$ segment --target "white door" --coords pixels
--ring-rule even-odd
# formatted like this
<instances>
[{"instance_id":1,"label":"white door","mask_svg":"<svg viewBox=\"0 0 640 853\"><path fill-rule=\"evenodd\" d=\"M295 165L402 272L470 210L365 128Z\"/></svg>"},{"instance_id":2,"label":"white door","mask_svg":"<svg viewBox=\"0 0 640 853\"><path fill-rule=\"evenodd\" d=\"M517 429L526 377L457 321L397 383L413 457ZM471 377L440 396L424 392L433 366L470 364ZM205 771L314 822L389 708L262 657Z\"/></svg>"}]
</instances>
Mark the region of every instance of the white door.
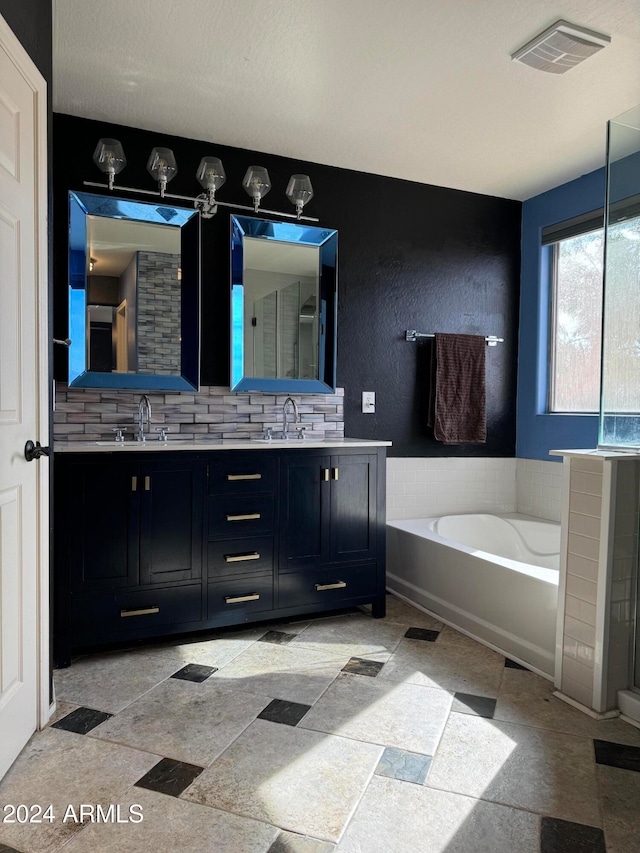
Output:
<instances>
[{"instance_id":1,"label":"white door","mask_svg":"<svg viewBox=\"0 0 640 853\"><path fill-rule=\"evenodd\" d=\"M0 19L0 777L5 773L35 729L46 721L48 706L48 459L26 463L24 445L29 439L47 444L48 430L47 328L46 149L46 83L1 16Z\"/></svg>"}]
</instances>

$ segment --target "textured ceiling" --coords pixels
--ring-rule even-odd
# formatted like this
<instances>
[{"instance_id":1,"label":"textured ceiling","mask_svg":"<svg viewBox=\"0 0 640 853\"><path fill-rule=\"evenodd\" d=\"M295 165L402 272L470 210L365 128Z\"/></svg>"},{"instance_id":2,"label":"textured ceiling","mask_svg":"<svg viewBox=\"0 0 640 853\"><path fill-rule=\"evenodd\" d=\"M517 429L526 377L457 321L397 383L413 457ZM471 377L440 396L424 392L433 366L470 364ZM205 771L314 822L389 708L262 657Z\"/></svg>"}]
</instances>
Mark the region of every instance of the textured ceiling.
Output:
<instances>
[{"instance_id":1,"label":"textured ceiling","mask_svg":"<svg viewBox=\"0 0 640 853\"><path fill-rule=\"evenodd\" d=\"M54 0L54 111L389 176L521 200L604 165L606 121L640 102L640 0L320 0ZM510 61L510 54L559 18L610 35L612 44L564 75L547 74Z\"/></svg>"}]
</instances>

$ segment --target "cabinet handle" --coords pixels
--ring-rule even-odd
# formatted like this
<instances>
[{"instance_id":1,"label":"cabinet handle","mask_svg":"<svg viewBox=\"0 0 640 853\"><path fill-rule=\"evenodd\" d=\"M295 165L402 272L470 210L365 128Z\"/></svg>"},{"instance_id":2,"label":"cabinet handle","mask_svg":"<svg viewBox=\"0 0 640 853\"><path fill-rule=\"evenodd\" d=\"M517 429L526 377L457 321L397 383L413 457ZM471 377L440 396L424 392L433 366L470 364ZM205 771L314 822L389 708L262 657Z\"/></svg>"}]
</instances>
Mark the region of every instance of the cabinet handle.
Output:
<instances>
[{"instance_id":1,"label":"cabinet handle","mask_svg":"<svg viewBox=\"0 0 640 853\"><path fill-rule=\"evenodd\" d=\"M261 519L261 513L249 513L247 514L240 514L232 515L226 514L226 521L230 522Z\"/></svg>"},{"instance_id":2,"label":"cabinet handle","mask_svg":"<svg viewBox=\"0 0 640 853\"><path fill-rule=\"evenodd\" d=\"M160 612L160 608L156 606L147 608L128 610L121 610L120 615L122 618L127 617L147 615L155 614Z\"/></svg>"},{"instance_id":3,"label":"cabinet handle","mask_svg":"<svg viewBox=\"0 0 640 853\"><path fill-rule=\"evenodd\" d=\"M330 473L329 469L322 469L323 478L326 483L330 480Z\"/></svg>"},{"instance_id":4,"label":"cabinet handle","mask_svg":"<svg viewBox=\"0 0 640 853\"><path fill-rule=\"evenodd\" d=\"M260 554L257 552L253 552L249 553L230 555L225 555L225 562L236 562L256 560L260 560Z\"/></svg>"},{"instance_id":5,"label":"cabinet handle","mask_svg":"<svg viewBox=\"0 0 640 853\"><path fill-rule=\"evenodd\" d=\"M131 477L131 491L133 492L137 491L137 475L136 477L135 475Z\"/></svg>"},{"instance_id":6,"label":"cabinet handle","mask_svg":"<svg viewBox=\"0 0 640 853\"><path fill-rule=\"evenodd\" d=\"M150 491L150 476L145 476L145 480L144 485L145 491Z\"/></svg>"},{"instance_id":7,"label":"cabinet handle","mask_svg":"<svg viewBox=\"0 0 640 853\"><path fill-rule=\"evenodd\" d=\"M336 589L347 588L347 583L343 581L336 581L338 582L327 584L315 584L316 591L323 591Z\"/></svg>"},{"instance_id":8,"label":"cabinet handle","mask_svg":"<svg viewBox=\"0 0 640 853\"><path fill-rule=\"evenodd\" d=\"M225 603L228 604L240 603L245 602L259 600L261 596L257 593L247 595L243 596L225 596Z\"/></svg>"},{"instance_id":9,"label":"cabinet handle","mask_svg":"<svg viewBox=\"0 0 640 853\"><path fill-rule=\"evenodd\" d=\"M336 467L332 469L332 472L333 480L337 481L339 478L339 469L340 468Z\"/></svg>"},{"instance_id":10,"label":"cabinet handle","mask_svg":"<svg viewBox=\"0 0 640 853\"><path fill-rule=\"evenodd\" d=\"M227 474L227 481L252 480L259 480L263 476L259 473L255 473L253 474Z\"/></svg>"}]
</instances>

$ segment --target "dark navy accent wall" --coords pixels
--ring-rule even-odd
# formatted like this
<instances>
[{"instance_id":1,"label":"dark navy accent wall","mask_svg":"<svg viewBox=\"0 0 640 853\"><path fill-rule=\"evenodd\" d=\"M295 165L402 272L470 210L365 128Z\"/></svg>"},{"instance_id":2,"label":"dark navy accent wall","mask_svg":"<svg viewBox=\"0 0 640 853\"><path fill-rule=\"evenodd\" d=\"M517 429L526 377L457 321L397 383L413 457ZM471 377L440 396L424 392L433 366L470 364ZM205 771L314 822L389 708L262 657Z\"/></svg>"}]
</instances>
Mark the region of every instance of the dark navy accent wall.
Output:
<instances>
[{"instance_id":1,"label":"dark navy accent wall","mask_svg":"<svg viewBox=\"0 0 640 853\"><path fill-rule=\"evenodd\" d=\"M268 167L273 186L264 206L289 212L293 209L284 194L291 173L309 173L316 195L305 211L339 232L338 339L337 385L345 387L345 432L350 437L391 439L390 456L513 456L515 451L515 408L520 259L521 206L519 202L399 180L62 115L54 115L54 147L59 149L54 177L56 268L55 336L66 337L66 205L68 189L101 192L82 186L83 180L102 181L102 176L91 160L98 137L111 136L121 140L129 163L117 180L124 185L153 189L153 183L144 166L153 145L166 145L175 151L179 170L168 191L191 196L200 191L194 173L203 154L219 155L225 166L228 181L218 193L220 199L245 205L249 200L240 184L245 171L251 163ZM428 372L431 343L405 343L404 330L410 328L425 332L454 332L503 336L506 342L487 351L488 444L447 447L435 441L427 424ZM202 222L202 384L229 385L229 211L221 208L214 219ZM376 414L364 415L360 411L362 390L376 391ZM57 353L56 377L65 379L64 353Z\"/></svg>"},{"instance_id":2,"label":"dark navy accent wall","mask_svg":"<svg viewBox=\"0 0 640 853\"><path fill-rule=\"evenodd\" d=\"M19 40L47 82L50 88L52 80L52 4L51 0L0 0L0 13Z\"/></svg>"}]
</instances>

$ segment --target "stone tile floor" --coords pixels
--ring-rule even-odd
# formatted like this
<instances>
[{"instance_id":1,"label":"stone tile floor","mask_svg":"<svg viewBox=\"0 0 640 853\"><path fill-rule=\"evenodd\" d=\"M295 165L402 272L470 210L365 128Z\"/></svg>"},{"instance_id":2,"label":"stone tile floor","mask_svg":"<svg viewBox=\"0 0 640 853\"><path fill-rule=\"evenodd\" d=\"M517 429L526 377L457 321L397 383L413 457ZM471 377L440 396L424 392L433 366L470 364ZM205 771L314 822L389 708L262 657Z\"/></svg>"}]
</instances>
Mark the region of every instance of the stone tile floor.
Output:
<instances>
[{"instance_id":1,"label":"stone tile floor","mask_svg":"<svg viewBox=\"0 0 640 853\"><path fill-rule=\"evenodd\" d=\"M69 669L55 672L58 709L50 727L34 736L0 785L0 805L29 805L31 822L0 823L0 853L165 853L511 853L640 853L640 731L619 720L596 722L552 696L552 684L389 595L387 618L377 621L361 610L326 617L223 631L190 643L183 639L76 659Z\"/></svg>"}]
</instances>

